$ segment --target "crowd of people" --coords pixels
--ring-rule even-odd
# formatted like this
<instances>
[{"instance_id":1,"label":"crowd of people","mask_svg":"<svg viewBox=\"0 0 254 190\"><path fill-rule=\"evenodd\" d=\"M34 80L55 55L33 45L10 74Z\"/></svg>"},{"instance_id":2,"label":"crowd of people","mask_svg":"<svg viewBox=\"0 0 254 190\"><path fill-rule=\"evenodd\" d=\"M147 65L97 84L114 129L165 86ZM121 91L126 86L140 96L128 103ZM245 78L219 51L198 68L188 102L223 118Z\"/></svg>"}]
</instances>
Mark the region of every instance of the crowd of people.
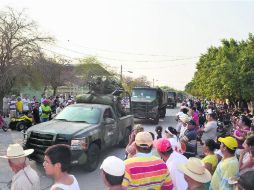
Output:
<instances>
[{"instance_id":1,"label":"crowd of people","mask_svg":"<svg viewBox=\"0 0 254 190\"><path fill-rule=\"evenodd\" d=\"M31 99L27 96L22 97L13 95L9 97L5 96L3 99L3 103L2 116L5 117L15 118L20 116L25 115L29 116L33 118L33 123L36 124L50 120L51 120L54 115L54 114L58 114L63 108L71 104L75 104L75 100L74 97L70 95L67 99L66 97L61 94L58 96L53 96L47 97L44 95L42 95L41 99L37 99L35 96Z\"/></svg>"},{"instance_id":2,"label":"crowd of people","mask_svg":"<svg viewBox=\"0 0 254 190\"><path fill-rule=\"evenodd\" d=\"M151 132L146 131L142 125L135 125L129 138L129 142L125 150L125 157L123 160L114 156L110 156L105 159L100 167L102 175L102 181L105 185L107 190L129 190L133 189L140 190L236 190L254 190L254 184L254 145L253 122L252 115L248 112L237 110L230 111L225 103L222 107L211 102L196 100L188 100L182 103L180 111L176 116L177 126L169 126L165 128L158 126ZM77 180L74 176L69 174L71 162L71 151L69 146L60 144L49 147L46 151L43 166L47 175L53 176L54 180L51 190L79 190L80 188ZM12 190L21 189L27 190L38 189L40 181L37 174L26 162L26 157L34 151L32 150L24 150L17 144L8 146L6 155L1 157L8 159L10 166L15 173L12 185ZM223 108L224 114L230 114L230 130L222 136L218 132L218 116ZM201 155L197 150L198 142L202 146Z\"/></svg>"}]
</instances>

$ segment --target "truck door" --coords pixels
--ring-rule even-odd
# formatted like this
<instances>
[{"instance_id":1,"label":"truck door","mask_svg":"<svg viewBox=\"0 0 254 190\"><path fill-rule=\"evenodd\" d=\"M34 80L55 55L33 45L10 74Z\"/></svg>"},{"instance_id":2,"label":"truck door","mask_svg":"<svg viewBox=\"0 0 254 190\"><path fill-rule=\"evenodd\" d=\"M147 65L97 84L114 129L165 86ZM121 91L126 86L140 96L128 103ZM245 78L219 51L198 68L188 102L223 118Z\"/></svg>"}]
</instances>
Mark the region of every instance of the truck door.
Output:
<instances>
[{"instance_id":1,"label":"truck door","mask_svg":"<svg viewBox=\"0 0 254 190\"><path fill-rule=\"evenodd\" d=\"M118 139L118 131L116 119L116 116L115 116L110 108L106 108L103 115L104 127L104 141L106 146L110 146L115 145Z\"/></svg>"}]
</instances>

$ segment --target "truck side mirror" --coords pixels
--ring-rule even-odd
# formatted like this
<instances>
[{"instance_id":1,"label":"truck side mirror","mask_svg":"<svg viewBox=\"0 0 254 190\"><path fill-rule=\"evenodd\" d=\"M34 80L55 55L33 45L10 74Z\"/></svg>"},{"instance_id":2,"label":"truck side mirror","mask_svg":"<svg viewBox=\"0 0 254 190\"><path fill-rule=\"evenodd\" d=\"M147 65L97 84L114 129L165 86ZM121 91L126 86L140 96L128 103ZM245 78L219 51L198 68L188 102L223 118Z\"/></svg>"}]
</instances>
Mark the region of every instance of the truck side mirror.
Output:
<instances>
[{"instance_id":1,"label":"truck side mirror","mask_svg":"<svg viewBox=\"0 0 254 190\"><path fill-rule=\"evenodd\" d=\"M116 121L112 118L106 118L104 120L106 125L107 124L114 124L115 122Z\"/></svg>"}]
</instances>

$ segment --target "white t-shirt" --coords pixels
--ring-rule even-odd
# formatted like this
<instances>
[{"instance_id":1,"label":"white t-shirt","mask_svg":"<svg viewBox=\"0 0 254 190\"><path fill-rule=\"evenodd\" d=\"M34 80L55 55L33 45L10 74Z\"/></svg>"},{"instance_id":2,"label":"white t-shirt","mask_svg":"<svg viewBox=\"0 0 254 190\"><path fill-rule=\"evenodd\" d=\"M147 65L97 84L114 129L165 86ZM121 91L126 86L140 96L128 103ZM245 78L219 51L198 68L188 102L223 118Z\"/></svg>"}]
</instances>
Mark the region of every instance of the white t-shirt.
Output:
<instances>
[{"instance_id":1,"label":"white t-shirt","mask_svg":"<svg viewBox=\"0 0 254 190\"><path fill-rule=\"evenodd\" d=\"M71 185L67 185L59 183L54 184L50 189L51 190L56 187L61 189L64 190L80 190L79 185L76 179L72 174L71 176L73 179L74 180L72 184Z\"/></svg>"},{"instance_id":2,"label":"white t-shirt","mask_svg":"<svg viewBox=\"0 0 254 190\"><path fill-rule=\"evenodd\" d=\"M184 134L187 129L187 125L186 127L182 125L181 126L179 137L181 139L184 135Z\"/></svg>"},{"instance_id":3,"label":"white t-shirt","mask_svg":"<svg viewBox=\"0 0 254 190\"><path fill-rule=\"evenodd\" d=\"M188 185L184 178L184 174L177 169L178 165L184 164L187 163L188 159L183 155L175 151L173 151L173 152L170 156L166 162L166 164L169 170L170 176L172 180L172 182L174 186L173 190L186 190L188 187Z\"/></svg>"},{"instance_id":4,"label":"white t-shirt","mask_svg":"<svg viewBox=\"0 0 254 190\"><path fill-rule=\"evenodd\" d=\"M180 146L180 143L178 141L176 135L175 137L175 134L173 138L168 138L168 140L169 140L171 145L173 149L173 150L177 151L175 150L179 150Z\"/></svg>"},{"instance_id":5,"label":"white t-shirt","mask_svg":"<svg viewBox=\"0 0 254 190\"><path fill-rule=\"evenodd\" d=\"M211 139L216 140L217 134L217 121L210 121L209 123L208 121L206 125L205 123L204 132L202 136L202 141L206 141L207 139Z\"/></svg>"},{"instance_id":6,"label":"white t-shirt","mask_svg":"<svg viewBox=\"0 0 254 190\"><path fill-rule=\"evenodd\" d=\"M29 111L29 104L31 103L29 99L24 99L22 100L23 104L23 111Z\"/></svg>"}]
</instances>

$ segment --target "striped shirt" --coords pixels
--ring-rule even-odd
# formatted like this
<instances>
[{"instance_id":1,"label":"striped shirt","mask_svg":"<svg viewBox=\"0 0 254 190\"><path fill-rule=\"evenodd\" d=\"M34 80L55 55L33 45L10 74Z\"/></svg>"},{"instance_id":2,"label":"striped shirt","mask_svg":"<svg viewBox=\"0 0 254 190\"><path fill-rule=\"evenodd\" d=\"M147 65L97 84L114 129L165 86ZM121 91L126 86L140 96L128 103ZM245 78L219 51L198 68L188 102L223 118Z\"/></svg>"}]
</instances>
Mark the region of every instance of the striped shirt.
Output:
<instances>
[{"instance_id":1,"label":"striped shirt","mask_svg":"<svg viewBox=\"0 0 254 190\"><path fill-rule=\"evenodd\" d=\"M152 156L152 154L137 153L135 156L126 160L125 161L126 168L125 173L124 179L122 185L125 189L132 190L132 189L139 190L169 190L173 189L173 185L171 180L169 176L169 172L167 167L166 165L162 160L155 156Z\"/></svg>"}]
</instances>

